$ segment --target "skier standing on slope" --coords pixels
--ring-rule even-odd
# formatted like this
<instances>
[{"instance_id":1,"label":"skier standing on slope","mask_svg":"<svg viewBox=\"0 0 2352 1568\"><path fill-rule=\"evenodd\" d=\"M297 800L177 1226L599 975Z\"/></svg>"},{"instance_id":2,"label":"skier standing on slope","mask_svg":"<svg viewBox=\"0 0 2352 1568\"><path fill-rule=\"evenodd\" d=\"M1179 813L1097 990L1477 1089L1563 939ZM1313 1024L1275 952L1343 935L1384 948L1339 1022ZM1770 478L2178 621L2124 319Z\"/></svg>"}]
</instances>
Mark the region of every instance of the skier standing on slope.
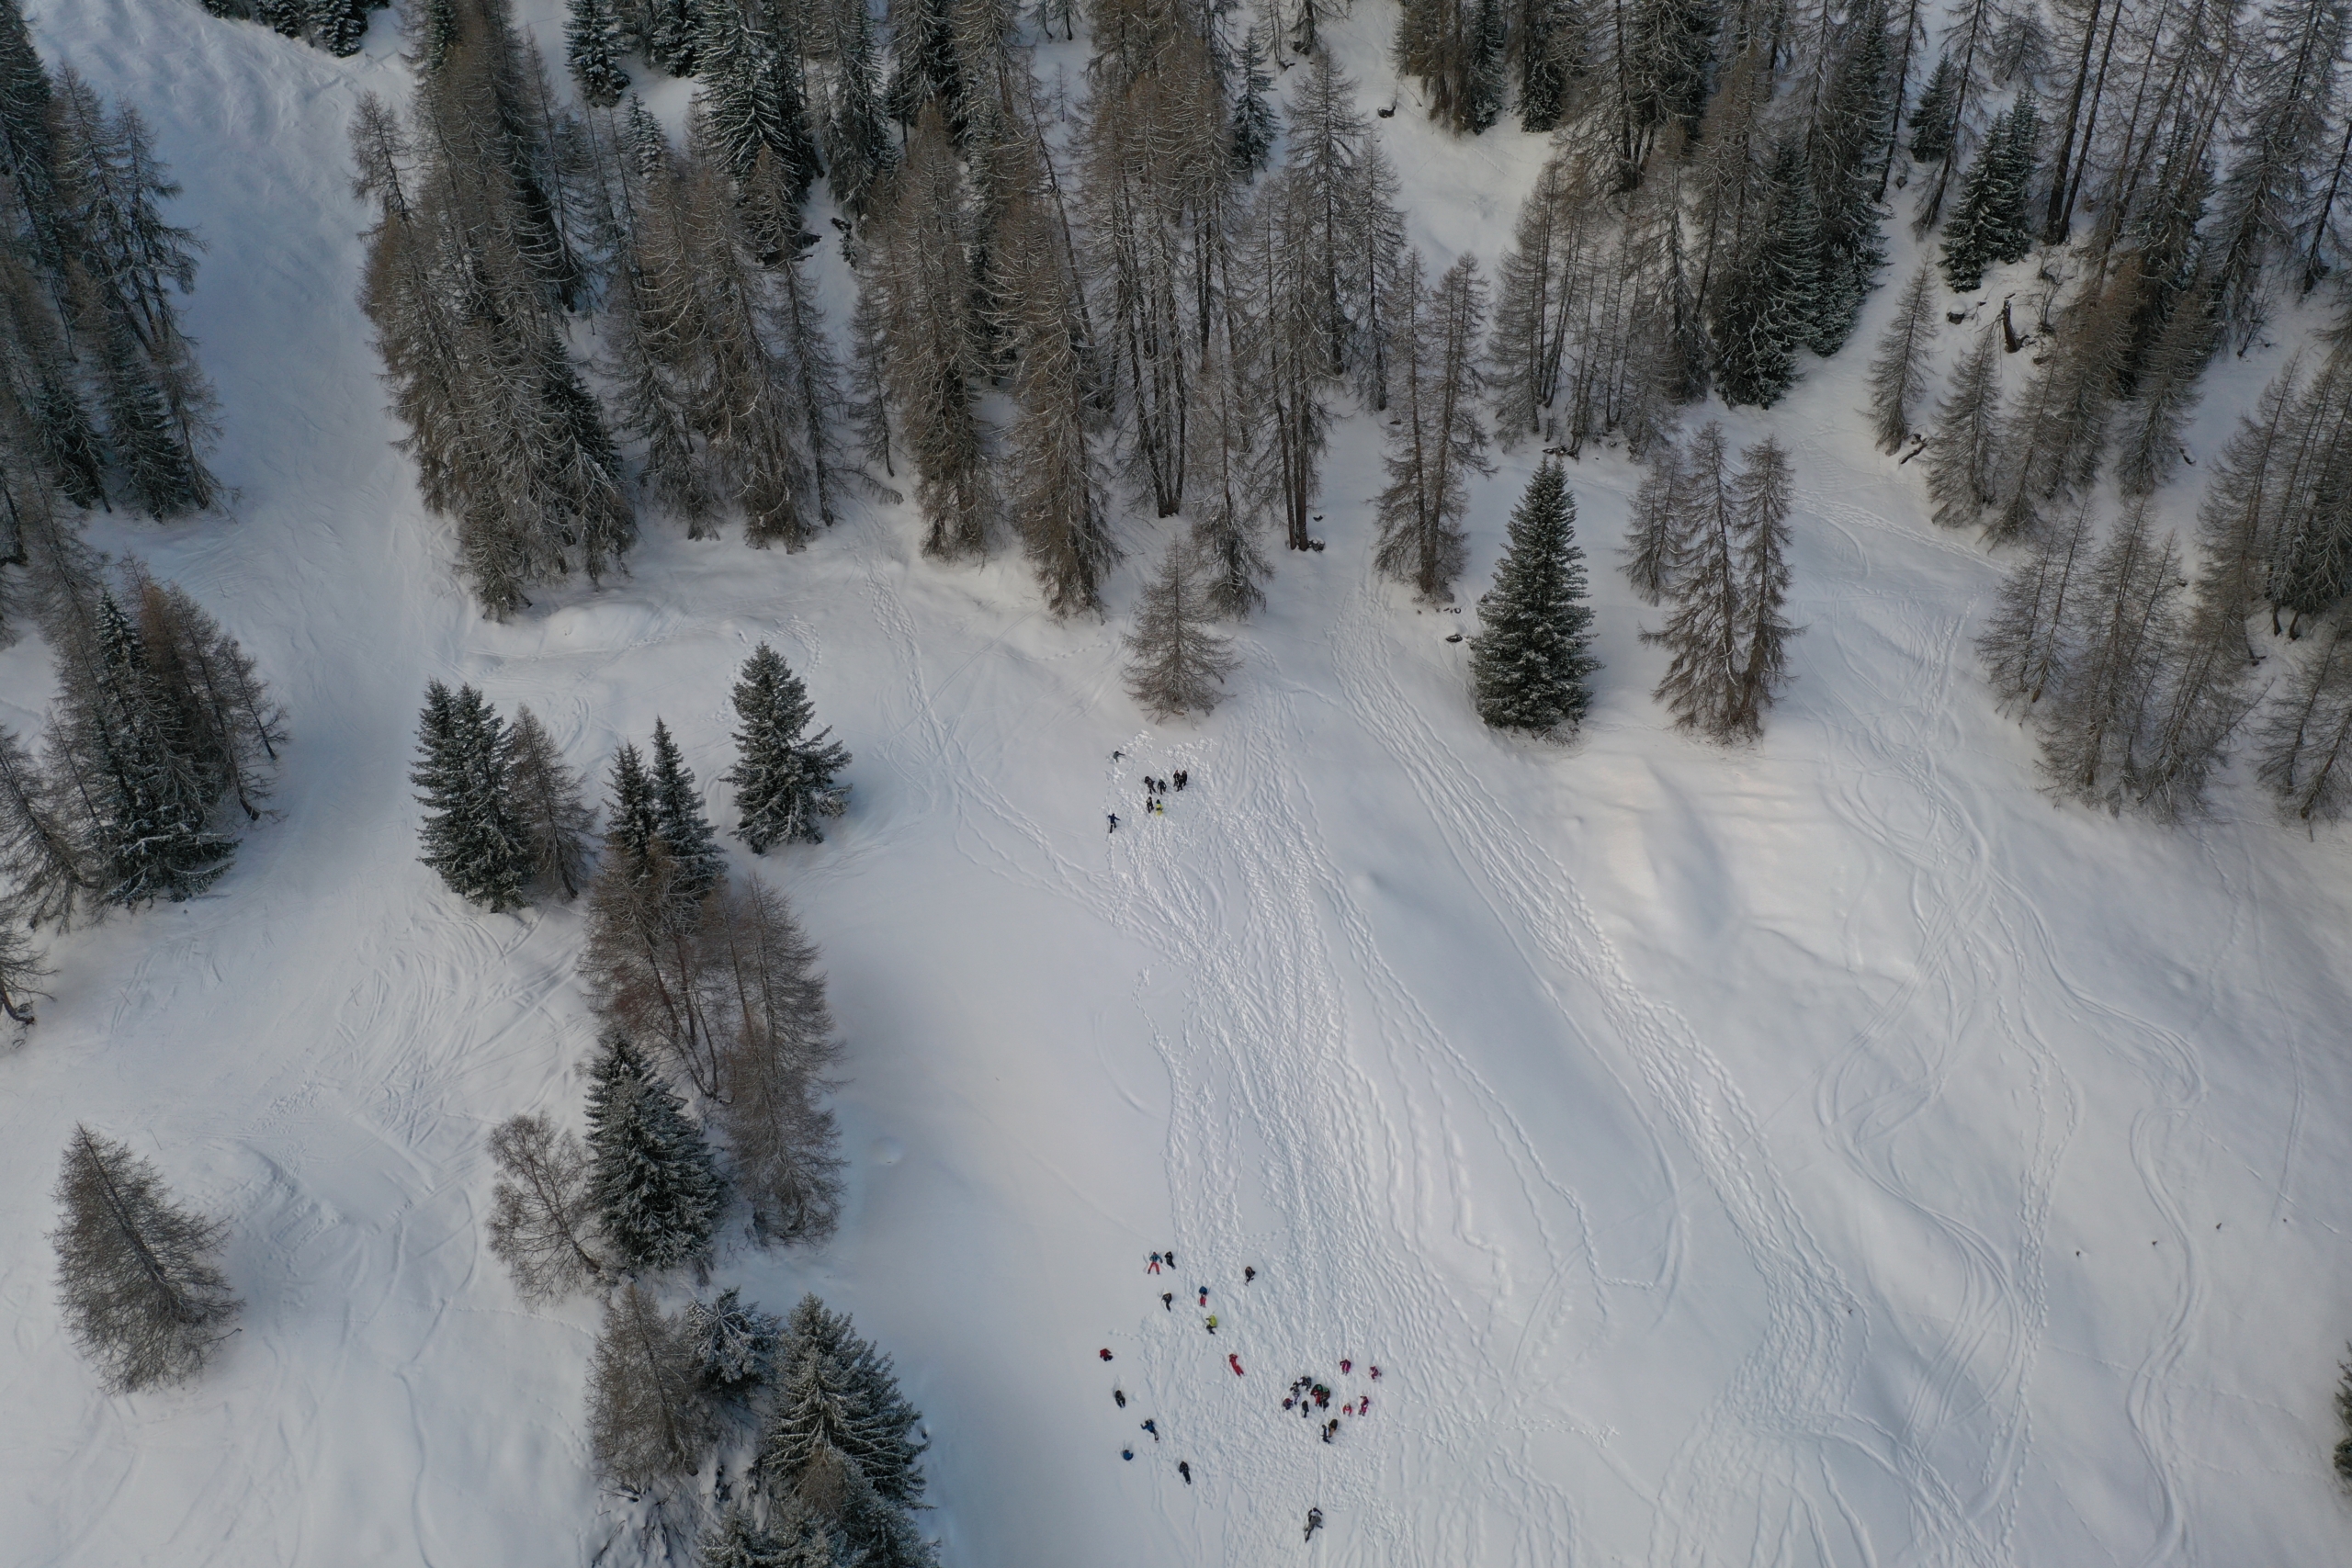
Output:
<instances>
[{"instance_id":1,"label":"skier standing on slope","mask_svg":"<svg viewBox=\"0 0 2352 1568\"><path fill-rule=\"evenodd\" d=\"M1162 1292L1161 1298L1164 1309L1172 1313L1172 1292Z\"/></svg>"},{"instance_id":2,"label":"skier standing on slope","mask_svg":"<svg viewBox=\"0 0 2352 1568\"><path fill-rule=\"evenodd\" d=\"M1310 1541L1315 1532L1323 1526L1324 1520L1322 1511L1317 1507L1310 1507L1306 1517L1304 1540Z\"/></svg>"},{"instance_id":3,"label":"skier standing on slope","mask_svg":"<svg viewBox=\"0 0 2352 1568\"><path fill-rule=\"evenodd\" d=\"M1193 1484L1192 1472L1188 1461L1180 1461L1178 1468L1184 1482L1188 1486Z\"/></svg>"},{"instance_id":4,"label":"skier standing on slope","mask_svg":"<svg viewBox=\"0 0 2352 1568\"><path fill-rule=\"evenodd\" d=\"M1156 1251L1149 1254L1148 1268L1148 1273L1158 1276L1161 1271L1162 1255Z\"/></svg>"}]
</instances>

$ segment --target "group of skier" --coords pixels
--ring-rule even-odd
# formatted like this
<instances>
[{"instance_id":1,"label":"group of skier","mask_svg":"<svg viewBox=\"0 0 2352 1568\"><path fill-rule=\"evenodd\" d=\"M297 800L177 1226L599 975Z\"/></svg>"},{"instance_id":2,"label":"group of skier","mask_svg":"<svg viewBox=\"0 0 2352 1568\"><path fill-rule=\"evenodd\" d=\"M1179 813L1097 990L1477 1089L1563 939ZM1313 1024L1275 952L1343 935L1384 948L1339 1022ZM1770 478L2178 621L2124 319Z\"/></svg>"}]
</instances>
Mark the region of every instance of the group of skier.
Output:
<instances>
[{"instance_id":1,"label":"group of skier","mask_svg":"<svg viewBox=\"0 0 2352 1568\"><path fill-rule=\"evenodd\" d=\"M1169 778L1145 776L1145 811L1147 815L1165 815L1165 798L1170 793L1183 791L1189 781L1189 771L1178 768ZM1108 813L1108 832L1114 833L1120 822L1118 813ZM1115 750L1112 755L1114 762L1119 761L1124 753Z\"/></svg>"},{"instance_id":2,"label":"group of skier","mask_svg":"<svg viewBox=\"0 0 2352 1568\"><path fill-rule=\"evenodd\" d=\"M1310 1419L1329 1409L1336 1391L1311 1374L1302 1374L1290 1384L1281 1405L1285 1412L1295 1408L1303 1417ZM1333 1444L1341 1428L1341 1418L1368 1416L1372 1398L1368 1392L1342 1400L1339 1416L1328 1416L1317 1425L1321 1442ZM1173 1271L1177 1259L1172 1248L1148 1253L1145 1271L1153 1276ZM1206 1311L1212 1292L1206 1284L1193 1287L1194 1304L1204 1312L1204 1327L1213 1337L1218 1329L1219 1316ZM1180 769L1170 781L1146 779L1155 799L1169 787L1182 788L1188 775ZM1307 1512L1304 1539L1309 1542L1325 1522L1319 1506ZM1156 1418L1146 1418L1139 1426L1157 1444L1162 1440ZM1247 1375L1236 1351L1227 1354L1227 1368L1237 1376ZM1189 1461L1179 1461L1176 1469L1187 1486L1193 1483ZM1159 1293L1163 1310L1172 1314L1175 1292L1169 1290ZM1125 1409L1128 1401L1123 1388L1114 1387L1113 1397L1118 1408ZM1353 1359L1342 1358L1338 1364L1341 1376L1353 1374ZM1258 1271L1253 1265L1243 1269L1244 1287L1254 1283ZM1371 1364L1365 1371L1370 1381L1379 1381L1381 1368ZM1122 1449L1122 1461L1133 1461L1136 1450L1131 1445ZM1114 1359L1107 1346L1097 1352L1105 1362Z\"/></svg>"}]
</instances>

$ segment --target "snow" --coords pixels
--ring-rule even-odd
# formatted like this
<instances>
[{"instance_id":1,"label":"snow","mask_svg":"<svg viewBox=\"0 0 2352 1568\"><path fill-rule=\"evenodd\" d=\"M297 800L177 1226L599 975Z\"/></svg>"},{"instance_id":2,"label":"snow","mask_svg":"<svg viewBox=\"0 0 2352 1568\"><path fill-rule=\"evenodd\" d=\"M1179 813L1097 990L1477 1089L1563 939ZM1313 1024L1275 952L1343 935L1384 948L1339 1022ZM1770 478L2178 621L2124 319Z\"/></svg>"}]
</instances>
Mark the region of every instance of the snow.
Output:
<instances>
[{"instance_id":1,"label":"snow","mask_svg":"<svg viewBox=\"0 0 2352 1568\"><path fill-rule=\"evenodd\" d=\"M1724 752L1674 733L1647 694L1663 663L1612 565L1634 470L1607 451L1573 465L1607 668L1585 738L1566 750L1497 739L1474 720L1455 615L1420 613L1369 567L1378 427L1348 421L1327 474L1323 554L1285 555L1228 703L1200 725L1150 726L1120 691L1116 636L1166 525L1131 514L1109 620L1055 623L1012 558L972 570L922 561L905 515L866 513L797 557L689 542L656 521L626 581L566 588L507 626L474 615L397 452L362 320L343 127L357 93L403 85L387 16L347 63L172 0L35 0L40 45L149 116L209 251L188 318L220 391L232 517L93 528L187 585L254 651L295 720L277 808L214 893L57 942L55 1000L0 1070L1 1537L22 1563L578 1563L616 1529L588 1471L582 1395L595 1304L526 1311L482 1246L489 1127L523 1109L576 1119L593 1034L576 978L577 909L490 917L452 899L416 862L408 748L429 676L531 705L580 766L667 718L720 812L732 670L761 638L783 650L855 758L852 807L824 845L732 863L786 889L824 951L850 1073L838 1102L853 1173L841 1236L813 1256L730 1247L717 1274L775 1310L814 1288L891 1352L936 1444L927 1465L946 1563L1261 1564L1323 1508L1313 1554L1357 1564L2229 1564L2337 1560L2346 1522L2326 1466L2347 1267L2346 844L2280 828L2239 769L2211 821L2181 831L2052 806L2033 789L2029 738L1994 712L1969 649L2001 564L1926 523L1917 474L1869 448L1859 378L1894 291L1882 289L1856 343L1770 415L1726 418L1736 441L1775 430L1796 457L1794 682L1757 747ZM77 1119L133 1142L190 1198L230 1219L244 1325L203 1381L173 1392L104 1397L62 1332L45 1240L57 1155ZM1408 90L1385 136L1424 245L1498 254L1543 149L1513 130L1453 142L1419 120ZM1278 1399L1301 1371L1355 1396L1379 1363L1375 1406L1327 1448ZM1533 452L1477 488L1467 604L1488 575ZM2288 345L2219 369L2192 446L2209 453ZM1391 10L1371 0L1330 31L1377 107ZM0 653L0 722L33 726L51 682L34 644ZM1192 785L1147 819L1139 780L1182 767ZM1205 1282L1219 1331L1157 1299ZM2201 469L2162 498L2185 525ZM558 6L525 7L552 47Z\"/></svg>"}]
</instances>

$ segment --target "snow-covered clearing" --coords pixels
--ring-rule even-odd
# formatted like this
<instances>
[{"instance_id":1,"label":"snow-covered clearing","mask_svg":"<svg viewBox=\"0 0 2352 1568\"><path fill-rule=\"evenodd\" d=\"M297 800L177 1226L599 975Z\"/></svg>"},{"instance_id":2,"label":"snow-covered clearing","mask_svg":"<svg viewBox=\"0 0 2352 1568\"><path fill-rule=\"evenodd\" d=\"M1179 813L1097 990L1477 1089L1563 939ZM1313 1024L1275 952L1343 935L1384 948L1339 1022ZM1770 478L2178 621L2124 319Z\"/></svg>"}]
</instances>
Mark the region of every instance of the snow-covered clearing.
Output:
<instances>
[{"instance_id":1,"label":"snow-covered clearing","mask_svg":"<svg viewBox=\"0 0 2352 1568\"><path fill-rule=\"evenodd\" d=\"M526 1312L482 1244L488 1127L525 1108L575 1117L591 1032L573 971L579 914L481 915L416 864L408 749L424 680L460 677L537 710L583 767L666 716L707 785L729 761L727 682L755 641L775 640L855 755L853 809L825 846L733 863L787 889L824 951L851 1073L840 1100L854 1185L840 1239L815 1257L731 1249L719 1272L775 1308L815 1288L893 1353L932 1433L933 1520L951 1567L1280 1562L1318 1504L1321 1559L1359 1565L2278 1564L2343 1561L2352 1523L2326 1472L2335 1361L2352 1324L2346 1019L2352 856L2339 835L2308 842L2233 777L2214 821L2183 832L2052 807L2033 790L2028 738L1992 711L1969 648L1999 566L1925 522L1916 474L1872 452L1853 410L1883 289L1854 345L1764 420L1796 455L1795 683L1753 750L1717 751L1671 732L1647 694L1661 665L1612 562L1634 470L1606 451L1573 467L1609 668L1587 737L1566 751L1496 740L1471 714L1455 616L1422 614L1369 567L1378 428L1350 421L1327 473L1323 554L1285 556L1229 703L1200 726L1149 727L1120 691L1116 634L1162 525L1130 517L1111 623L1055 624L1012 558L974 572L921 562L907 517L868 513L798 557L685 541L653 519L629 580L553 594L507 626L474 615L396 452L355 290L364 213L348 194L343 125L360 89L403 90L388 16L350 63L168 0L37 0L41 49L150 116L209 253L188 317L220 392L235 519L93 530L186 583L257 654L296 727L278 807L213 894L59 942L57 995L28 1045L0 1060L1 1556L28 1564L580 1563L613 1528L588 1472L581 1403L594 1303ZM134 1142L190 1197L230 1218L245 1325L210 1374L180 1392L103 1398L62 1332L44 1239L57 1155L77 1119ZM1408 96L1386 137L1423 245L1498 254L1543 148L1511 129L1457 143L1419 121ZM1376 1404L1328 1448L1278 1400L1301 1371L1358 1394L1376 1361ZM1389 6L1371 0L1331 28L1370 105L1387 101ZM1476 492L1472 596L1535 455L1521 450ZM34 726L48 689L43 652L0 653L0 721ZM2278 355L2218 370L2195 443L2209 451ZM1182 767L1191 787L1146 818L1141 778ZM1158 1296L1208 1284L1220 1331ZM1147 1277L1145 1253L1172 1245L1178 1278ZM2162 499L2186 522L2200 469ZM526 7L553 46L560 6Z\"/></svg>"}]
</instances>

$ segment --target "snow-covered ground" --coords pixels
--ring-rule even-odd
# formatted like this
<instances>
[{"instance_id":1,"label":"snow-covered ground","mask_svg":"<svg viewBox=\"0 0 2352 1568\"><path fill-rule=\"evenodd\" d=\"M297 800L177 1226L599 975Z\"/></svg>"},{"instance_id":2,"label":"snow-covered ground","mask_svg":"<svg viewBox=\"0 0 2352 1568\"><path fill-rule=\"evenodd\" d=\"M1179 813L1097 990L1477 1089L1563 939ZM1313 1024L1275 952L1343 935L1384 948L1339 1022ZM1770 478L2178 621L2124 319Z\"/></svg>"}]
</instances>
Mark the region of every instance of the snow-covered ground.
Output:
<instances>
[{"instance_id":1,"label":"snow-covered ground","mask_svg":"<svg viewBox=\"0 0 2352 1568\"><path fill-rule=\"evenodd\" d=\"M93 530L186 583L246 642L292 712L280 807L213 894L60 941L55 1001L0 1069L0 1557L27 1564L580 1563L613 1529L589 1473L581 1408L594 1303L526 1311L482 1246L488 1127L525 1108L576 1116L591 1032L573 971L579 913L480 914L416 864L407 759L422 685L437 674L532 705L585 768L666 716L707 784L729 760L727 683L754 642L775 641L855 754L854 809L826 845L734 863L786 889L824 949L851 1074L840 1098L853 1193L839 1240L813 1257L731 1250L720 1272L774 1307L815 1288L892 1351L932 1433L933 1522L948 1564L1261 1565L1294 1552L1310 1504L1329 1521L1310 1554L1350 1565L2256 1564L2343 1562L2352 1521L2326 1471L2335 1359L2352 1325L2345 1031L2352 858L2341 835L2290 832L2233 776L2213 821L2183 832L2052 807L2033 790L2028 738L1993 712L1969 649L1999 565L1924 521L1917 474L1871 451L1853 411L1883 291L1855 347L1734 437L1777 430L1797 459L1794 684L1754 750L1710 750L1667 728L1613 554L1634 473L1610 452L1574 467L1608 667L1594 722L1566 750L1495 739L1469 711L1464 647L1369 568L1378 429L1351 421L1328 470L1322 555L1285 556L1229 703L1199 726L1148 725L1120 690L1116 634L1164 525L1131 519L1110 623L1052 621L1013 559L972 571L921 561L907 517L867 513L798 557L686 541L654 521L628 581L555 592L507 626L474 615L397 454L355 292L364 213L348 194L343 124L359 90L403 90L387 17L355 62L204 17L192 0L35 0L41 49L149 115L209 251L188 316L220 389L234 518ZM77 1119L130 1141L232 1228L244 1326L207 1377L182 1391L105 1398L62 1334L45 1240L57 1154ZM1408 99L1385 134L1425 246L1498 253L1543 147L1510 129L1461 143L1430 131ZM1375 1405L1327 1447L1278 1401L1302 1371L1358 1393L1377 1362ZM1389 98L1385 0L1332 28L1371 105ZM1487 579L1531 452L1477 489L1470 594ZM0 722L36 724L48 666L35 645L0 653ZM2209 452L2278 355L2222 367L2194 444ZM1146 819L1140 779L1183 767L1192 785ZM1205 1283L1221 1325L1158 1302ZM1145 1253L1173 1246L1178 1277L1148 1277ZM2163 501L2185 523L2198 474Z\"/></svg>"}]
</instances>

